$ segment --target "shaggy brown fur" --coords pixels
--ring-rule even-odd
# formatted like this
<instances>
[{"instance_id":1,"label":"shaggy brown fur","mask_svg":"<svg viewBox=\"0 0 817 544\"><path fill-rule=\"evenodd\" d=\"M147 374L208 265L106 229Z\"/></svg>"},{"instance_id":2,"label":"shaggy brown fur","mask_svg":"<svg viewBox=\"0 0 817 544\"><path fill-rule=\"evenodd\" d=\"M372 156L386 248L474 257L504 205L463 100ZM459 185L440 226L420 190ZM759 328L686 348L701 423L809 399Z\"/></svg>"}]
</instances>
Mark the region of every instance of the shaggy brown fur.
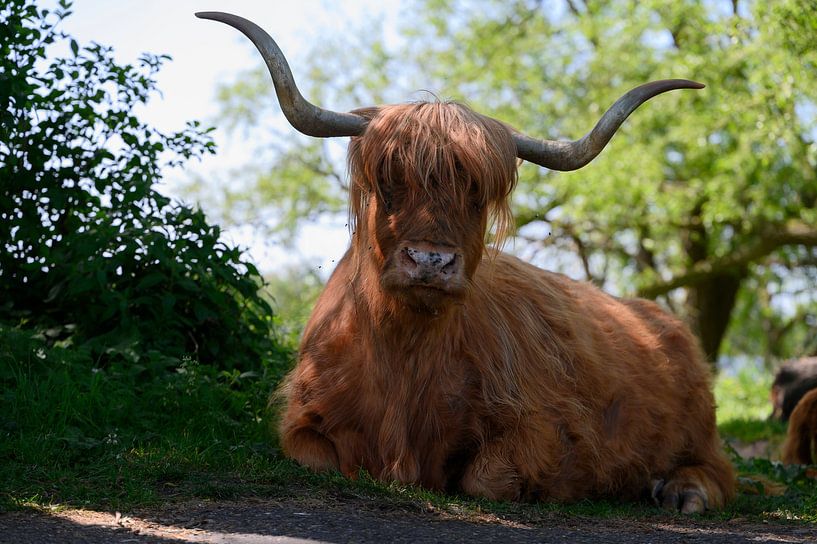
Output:
<instances>
[{"instance_id":1,"label":"shaggy brown fur","mask_svg":"<svg viewBox=\"0 0 817 544\"><path fill-rule=\"evenodd\" d=\"M817 388L817 357L806 357L787 361L781 365L776 374L771 390L771 399L773 407L772 417L787 422L792 412L804 395L811 390Z\"/></svg>"},{"instance_id":2,"label":"shaggy brown fur","mask_svg":"<svg viewBox=\"0 0 817 544\"><path fill-rule=\"evenodd\" d=\"M785 463L794 464L817 464L817 389L812 389L800 399L790 416L787 436L783 449L782 459Z\"/></svg>"},{"instance_id":3,"label":"shaggy brown fur","mask_svg":"<svg viewBox=\"0 0 817 544\"><path fill-rule=\"evenodd\" d=\"M314 470L338 469L353 478L362 467L378 478L498 499L573 500L590 497L637 497L651 494L660 504L687 512L720 507L734 494L734 474L717 437L709 373L696 341L685 326L650 301L616 299L589 285L535 267L485 246L484 239L490 217L504 234L511 220L507 199L516 181L515 151L509 128L455 103L422 103L361 110L371 121L364 135L352 139L349 154L355 227L352 243L319 299L304 334L298 363L280 391L286 403L280 427L284 452ZM462 272L440 288L409 281L399 272L406 244L455 252Z\"/></svg>"}]
</instances>

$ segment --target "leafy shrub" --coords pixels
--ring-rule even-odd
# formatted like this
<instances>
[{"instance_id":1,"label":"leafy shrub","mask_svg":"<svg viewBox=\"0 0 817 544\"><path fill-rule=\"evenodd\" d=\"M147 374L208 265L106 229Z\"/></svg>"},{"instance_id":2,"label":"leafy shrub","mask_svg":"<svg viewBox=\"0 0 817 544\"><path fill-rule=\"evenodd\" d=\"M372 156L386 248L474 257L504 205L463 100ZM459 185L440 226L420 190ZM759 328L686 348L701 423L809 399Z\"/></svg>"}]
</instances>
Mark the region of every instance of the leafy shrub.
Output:
<instances>
[{"instance_id":1,"label":"leafy shrub","mask_svg":"<svg viewBox=\"0 0 817 544\"><path fill-rule=\"evenodd\" d=\"M70 14L70 2L62 1L55 12L37 8L32 0L9 0L0 7L0 321L42 329L52 341L65 340L90 347L97 363L120 357L134 364L152 350L177 359L187 355L218 368L257 369L263 359L281 358L282 352L272 337L271 307L259 295L260 275L238 250L221 242L219 227L209 224L202 211L172 201L155 190L163 165L177 165L215 150L208 131L194 122L178 133L165 134L139 121L133 110L156 92L154 76L167 56L144 54L135 65L117 65L110 48L97 44L82 46L58 29L59 22ZM68 55L51 58L47 53L62 47Z\"/></svg>"}]
</instances>

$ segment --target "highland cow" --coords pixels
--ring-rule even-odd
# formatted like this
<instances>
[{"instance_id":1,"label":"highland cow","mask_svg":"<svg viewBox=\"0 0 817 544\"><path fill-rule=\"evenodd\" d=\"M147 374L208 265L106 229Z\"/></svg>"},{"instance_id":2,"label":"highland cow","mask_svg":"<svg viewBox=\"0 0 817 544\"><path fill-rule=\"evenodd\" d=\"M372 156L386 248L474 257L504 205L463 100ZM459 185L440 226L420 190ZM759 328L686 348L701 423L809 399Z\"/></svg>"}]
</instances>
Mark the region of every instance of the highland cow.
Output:
<instances>
[{"instance_id":1,"label":"highland cow","mask_svg":"<svg viewBox=\"0 0 817 544\"><path fill-rule=\"evenodd\" d=\"M810 391L817 388L817 357L805 357L787 361L780 366L775 375L771 390L771 400L773 408L771 417L787 423L793 411L803 396Z\"/></svg>"},{"instance_id":2,"label":"highland cow","mask_svg":"<svg viewBox=\"0 0 817 544\"><path fill-rule=\"evenodd\" d=\"M810 389L799 401L791 413L788 426L787 436L783 448L782 459L785 463L794 464L817 464L817 389Z\"/></svg>"},{"instance_id":3,"label":"highland cow","mask_svg":"<svg viewBox=\"0 0 817 544\"><path fill-rule=\"evenodd\" d=\"M264 30L244 19L219 12L198 14L236 27L253 41L265 59L286 117L299 132L318 137L351 136L349 155L351 212L354 223L351 245L318 300L303 335L298 361L282 388L281 444L286 455L317 471L336 470L354 478L362 468L377 478L497 499L570 501L585 498L651 496L665 507L691 512L720 507L734 494L734 475L717 435L708 367L688 328L651 301L615 299L591 285L540 269L485 245L486 232L493 219L500 238L512 225L508 199L516 181L517 157L554 170L575 170L595 158L630 112L654 95L673 89L703 87L688 80L661 80L631 90L615 103L588 135L574 143L533 139L458 103L434 102L371 107L344 114L310 105L299 93L280 49Z\"/></svg>"}]
</instances>

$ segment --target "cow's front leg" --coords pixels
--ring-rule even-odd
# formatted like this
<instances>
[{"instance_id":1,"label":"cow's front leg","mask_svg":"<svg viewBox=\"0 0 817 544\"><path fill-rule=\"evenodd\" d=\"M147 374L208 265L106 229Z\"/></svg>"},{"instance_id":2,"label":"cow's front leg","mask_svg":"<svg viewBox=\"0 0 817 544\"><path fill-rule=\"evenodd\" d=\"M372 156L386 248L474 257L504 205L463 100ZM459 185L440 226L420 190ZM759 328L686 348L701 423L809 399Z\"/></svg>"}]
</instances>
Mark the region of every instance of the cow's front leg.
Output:
<instances>
[{"instance_id":1,"label":"cow's front leg","mask_svg":"<svg viewBox=\"0 0 817 544\"><path fill-rule=\"evenodd\" d=\"M482 445L471 463L466 469L461 482L461 487L465 493L495 500L525 500L543 498L569 499L573 497L572 484L565 490L565 476L562 472L562 465L567 455L564 432L559 426L552 423L549 418L530 415L524 424L519 424L495 439Z\"/></svg>"},{"instance_id":2,"label":"cow's front leg","mask_svg":"<svg viewBox=\"0 0 817 544\"><path fill-rule=\"evenodd\" d=\"M420 467L413 452L405 451L394 461L385 465L380 478L385 481L395 481L404 484L416 484L420 482Z\"/></svg>"},{"instance_id":3,"label":"cow's front leg","mask_svg":"<svg viewBox=\"0 0 817 544\"><path fill-rule=\"evenodd\" d=\"M522 478L517 467L514 463L512 453L506 440L497 440L482 446L476 457L466 469L461 482L462 490L469 495L483 497L493 500L519 500L522 494Z\"/></svg>"},{"instance_id":4,"label":"cow's front leg","mask_svg":"<svg viewBox=\"0 0 817 544\"><path fill-rule=\"evenodd\" d=\"M341 469L335 444L325 435L316 430L308 415L303 415L293 421L287 417L282 421L281 430L281 445L285 454L301 464L317 472Z\"/></svg>"},{"instance_id":5,"label":"cow's front leg","mask_svg":"<svg viewBox=\"0 0 817 544\"><path fill-rule=\"evenodd\" d=\"M350 429L335 429L330 432L324 432L319 423L323 419L313 412L305 411L301 417L294 419L285 416L281 426L281 444L285 454L316 472L338 470L348 477L356 479L361 468L370 468L366 461L366 444L361 432Z\"/></svg>"}]
</instances>

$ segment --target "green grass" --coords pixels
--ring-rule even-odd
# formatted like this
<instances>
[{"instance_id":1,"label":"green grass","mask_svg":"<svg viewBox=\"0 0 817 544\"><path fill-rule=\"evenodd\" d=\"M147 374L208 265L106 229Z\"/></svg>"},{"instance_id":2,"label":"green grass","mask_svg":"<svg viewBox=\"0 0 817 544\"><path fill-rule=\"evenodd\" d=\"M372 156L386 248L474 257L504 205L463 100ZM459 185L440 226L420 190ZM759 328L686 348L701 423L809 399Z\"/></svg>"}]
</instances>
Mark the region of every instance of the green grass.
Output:
<instances>
[{"instance_id":1,"label":"green grass","mask_svg":"<svg viewBox=\"0 0 817 544\"><path fill-rule=\"evenodd\" d=\"M135 364L117 364L99 369L88 353L80 349L46 348L43 342L15 329L0 328L0 508L25 502L91 505L149 504L159 502L176 487L196 487L198 479L209 482L214 474L246 478L276 473L276 464L280 464L265 418L268 395L282 374L281 363L256 373L219 372L190 360L166 358L157 353L143 354Z\"/></svg>"},{"instance_id":2,"label":"green grass","mask_svg":"<svg viewBox=\"0 0 817 544\"><path fill-rule=\"evenodd\" d=\"M735 375L721 374L715 382L714 391L717 403L717 416L719 432L730 450L741 481L741 492L736 501L723 513L728 516L749 516L765 519L798 519L817 523L817 482L803 466L785 466L778 461L780 447L785 439L786 424L768 418L771 412L770 393L773 378L772 374L753 366L744 366ZM762 441L771 454L769 458L762 457L746 459L741 458L728 444L744 444ZM762 479L783 484L786 492L779 496L764 496Z\"/></svg>"},{"instance_id":3,"label":"green grass","mask_svg":"<svg viewBox=\"0 0 817 544\"><path fill-rule=\"evenodd\" d=\"M786 425L778 421L768 418L771 412L770 393L773 375L754 366L745 366L734 375L721 374L715 382L714 392L717 400L717 416L719 429L722 435L745 442L767 440L779 446L785 437Z\"/></svg>"},{"instance_id":4,"label":"green grass","mask_svg":"<svg viewBox=\"0 0 817 544\"><path fill-rule=\"evenodd\" d=\"M334 474L314 474L283 458L277 448L266 410L268 396L288 364L282 361L268 362L260 372L245 374L218 372L189 360L167 359L156 353L143 354L137 362L98 368L88 353L76 348L46 348L44 342L18 330L0 327L0 510L28 507L62 506L119 509L158 506L168 501L193 499L306 498L310 500L361 500L389 508L420 511L433 509L464 517L489 514L532 523L554 515L629 518L665 517L670 515L646 503L622 503L615 501L582 501L569 505L547 503L525 504L491 501L433 493L416 487L376 482L364 473L355 482ZM798 519L817 523L817 486L802 467L788 467L766 460L734 460L742 474L760 475L788 486L783 496L759 495L750 481L736 501L722 512L708 513L704 517L719 519L738 517L759 520ZM768 376L748 375L718 380L719 424L723 434L732 438L781 437L782 428L766 423Z\"/></svg>"}]
</instances>

